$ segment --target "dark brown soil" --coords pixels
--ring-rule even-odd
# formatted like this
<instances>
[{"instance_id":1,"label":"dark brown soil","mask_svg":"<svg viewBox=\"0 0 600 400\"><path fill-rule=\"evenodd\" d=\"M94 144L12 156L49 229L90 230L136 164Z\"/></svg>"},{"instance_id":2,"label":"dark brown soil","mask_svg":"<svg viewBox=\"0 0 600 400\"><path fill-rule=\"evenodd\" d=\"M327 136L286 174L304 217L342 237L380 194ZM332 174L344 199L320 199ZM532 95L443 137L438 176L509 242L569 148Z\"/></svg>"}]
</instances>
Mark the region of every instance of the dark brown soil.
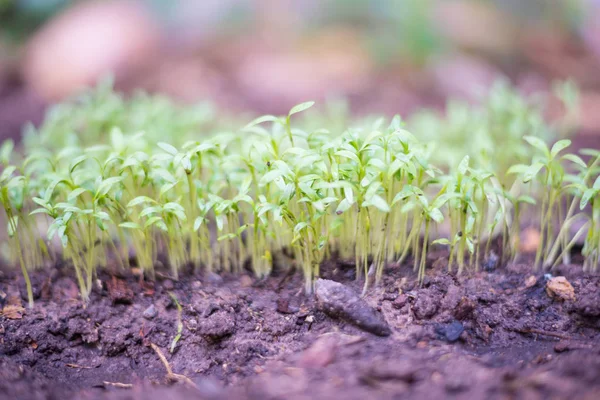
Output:
<instances>
[{"instance_id":1,"label":"dark brown soil","mask_svg":"<svg viewBox=\"0 0 600 400\"><path fill-rule=\"evenodd\" d=\"M302 276L279 274L261 282L247 276L236 277L208 275L175 282L164 278L153 284L140 284L138 278L102 276L87 308L77 298L77 289L71 275L57 268L49 276L41 272L35 275L36 306L20 315L0 316L0 399L368 399L429 399L452 398L477 399L600 399L600 276L582 274L578 265L552 272L566 277L575 289L576 301L559 302L546 295L544 273L532 273L528 265L515 265L491 271L458 275L447 274L444 260L432 258L430 271L422 287L415 285L413 272L407 267L389 267L381 286L372 289L364 299L386 319L393 334L381 338L322 313L315 300L302 294ZM0 275L3 307L15 303L23 294L22 282L11 271ZM360 293L361 283L353 280L354 267L330 263L324 266L324 277L339 281ZM177 331L178 312L170 292L182 307L183 331L171 354L170 348ZM152 344L164 355L174 373L188 378L169 376Z\"/></svg>"}]
</instances>

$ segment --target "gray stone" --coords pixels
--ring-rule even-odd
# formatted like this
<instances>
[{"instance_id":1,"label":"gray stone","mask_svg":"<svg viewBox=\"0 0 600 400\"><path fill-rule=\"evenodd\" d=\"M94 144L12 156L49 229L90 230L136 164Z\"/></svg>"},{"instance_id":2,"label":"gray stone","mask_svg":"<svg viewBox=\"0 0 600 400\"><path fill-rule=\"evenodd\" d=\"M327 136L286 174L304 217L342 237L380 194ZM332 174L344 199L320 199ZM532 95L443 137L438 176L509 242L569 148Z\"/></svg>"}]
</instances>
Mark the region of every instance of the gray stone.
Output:
<instances>
[{"instance_id":1,"label":"gray stone","mask_svg":"<svg viewBox=\"0 0 600 400\"><path fill-rule=\"evenodd\" d=\"M322 279L318 279L315 284L316 295L320 308L328 315L333 318L337 318L350 323L365 331L372 333L379 336L389 336L392 332L388 324L379 313L372 308L351 289L343 284L334 281Z\"/></svg>"}]
</instances>

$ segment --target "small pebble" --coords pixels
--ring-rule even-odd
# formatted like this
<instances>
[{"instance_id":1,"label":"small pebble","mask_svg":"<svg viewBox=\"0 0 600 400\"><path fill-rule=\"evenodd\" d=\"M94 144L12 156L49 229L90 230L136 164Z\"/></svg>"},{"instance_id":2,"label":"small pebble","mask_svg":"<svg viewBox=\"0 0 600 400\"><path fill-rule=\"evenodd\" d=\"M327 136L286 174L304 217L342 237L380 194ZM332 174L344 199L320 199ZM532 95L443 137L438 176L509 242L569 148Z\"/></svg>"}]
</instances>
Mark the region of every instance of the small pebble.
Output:
<instances>
[{"instance_id":1,"label":"small pebble","mask_svg":"<svg viewBox=\"0 0 600 400\"><path fill-rule=\"evenodd\" d=\"M158 313L154 305L155 304L151 304L143 313L143 317L149 320L150 320L156 317Z\"/></svg>"},{"instance_id":2,"label":"small pebble","mask_svg":"<svg viewBox=\"0 0 600 400\"><path fill-rule=\"evenodd\" d=\"M499 259L497 255L492 251L488 257L486 259L483 264L483 269L486 271L492 271L496 269L497 268Z\"/></svg>"},{"instance_id":3,"label":"small pebble","mask_svg":"<svg viewBox=\"0 0 600 400\"><path fill-rule=\"evenodd\" d=\"M399 296L392 302L392 307L396 309L400 309L405 306L408 300L408 296L405 294L403 294Z\"/></svg>"},{"instance_id":4,"label":"small pebble","mask_svg":"<svg viewBox=\"0 0 600 400\"><path fill-rule=\"evenodd\" d=\"M387 322L382 315L377 312L350 288L338 282L324 279L318 279L315 284L315 291L319 306L325 313L331 317L340 319L352 324L361 329L379 336L389 336L392 332Z\"/></svg>"},{"instance_id":5,"label":"small pebble","mask_svg":"<svg viewBox=\"0 0 600 400\"><path fill-rule=\"evenodd\" d=\"M334 360L337 349L337 342L335 337L324 336L319 338L307 349L302 354L299 363L301 367L321 368L326 366Z\"/></svg>"},{"instance_id":6,"label":"small pebble","mask_svg":"<svg viewBox=\"0 0 600 400\"><path fill-rule=\"evenodd\" d=\"M554 351L558 353L561 353L566 351L569 350L569 343L565 341L561 341L554 346Z\"/></svg>"},{"instance_id":7,"label":"small pebble","mask_svg":"<svg viewBox=\"0 0 600 400\"><path fill-rule=\"evenodd\" d=\"M206 274L205 278L206 282L214 285L218 285L222 283L223 282L223 278L220 275L213 272L210 272Z\"/></svg>"},{"instance_id":8,"label":"small pebble","mask_svg":"<svg viewBox=\"0 0 600 400\"><path fill-rule=\"evenodd\" d=\"M220 308L217 304L213 303L210 303L207 308L206 308L202 314L203 318L207 318L215 312Z\"/></svg>"},{"instance_id":9,"label":"small pebble","mask_svg":"<svg viewBox=\"0 0 600 400\"><path fill-rule=\"evenodd\" d=\"M277 309L276 307L277 312L284 314L293 314L299 311L298 307L295 307L291 305L289 299L283 298L278 298L277 301Z\"/></svg>"},{"instance_id":10,"label":"small pebble","mask_svg":"<svg viewBox=\"0 0 600 400\"><path fill-rule=\"evenodd\" d=\"M460 337L464 330L464 327L462 323L458 321L454 321L447 324L443 324L437 325L435 329L437 334L443 337L447 341L451 343L457 341Z\"/></svg>"},{"instance_id":11,"label":"small pebble","mask_svg":"<svg viewBox=\"0 0 600 400\"><path fill-rule=\"evenodd\" d=\"M166 290L171 290L175 287L174 286L173 282L169 279L168 279L163 282L163 288Z\"/></svg>"}]
</instances>

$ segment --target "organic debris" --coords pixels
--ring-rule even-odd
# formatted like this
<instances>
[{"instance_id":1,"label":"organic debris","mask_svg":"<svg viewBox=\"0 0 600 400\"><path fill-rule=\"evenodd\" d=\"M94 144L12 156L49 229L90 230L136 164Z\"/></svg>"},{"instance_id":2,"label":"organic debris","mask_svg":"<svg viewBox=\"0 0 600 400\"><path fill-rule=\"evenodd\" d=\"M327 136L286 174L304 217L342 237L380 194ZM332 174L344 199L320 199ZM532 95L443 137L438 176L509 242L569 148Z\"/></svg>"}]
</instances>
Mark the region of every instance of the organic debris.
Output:
<instances>
[{"instance_id":1,"label":"organic debris","mask_svg":"<svg viewBox=\"0 0 600 400\"><path fill-rule=\"evenodd\" d=\"M546 291L548 295L552 298L563 301L574 301L576 300L574 288L566 278L562 276L553 277L548 280L546 284Z\"/></svg>"}]
</instances>

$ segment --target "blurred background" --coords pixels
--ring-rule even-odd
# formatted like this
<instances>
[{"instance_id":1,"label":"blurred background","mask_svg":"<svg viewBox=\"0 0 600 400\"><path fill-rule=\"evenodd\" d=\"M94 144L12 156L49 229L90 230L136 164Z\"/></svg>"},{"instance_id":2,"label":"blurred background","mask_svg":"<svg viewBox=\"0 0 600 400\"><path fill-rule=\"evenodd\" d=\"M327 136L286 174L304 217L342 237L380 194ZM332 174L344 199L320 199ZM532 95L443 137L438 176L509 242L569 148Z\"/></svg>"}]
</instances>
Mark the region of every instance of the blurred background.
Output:
<instances>
[{"instance_id":1,"label":"blurred background","mask_svg":"<svg viewBox=\"0 0 600 400\"><path fill-rule=\"evenodd\" d=\"M116 88L127 93L138 88L154 93L162 93L187 104L208 99L229 112L283 113L296 103L309 100L347 99L351 109L359 115L371 112L408 115L421 107L442 108L448 97L475 102L498 77L508 79L524 93L548 91L553 80L571 78L581 87L582 133L591 137L600 131L600 29L600 0L181 0L177 1L159 0L0 0L0 139L17 138L25 121L39 122L48 106L80 91L108 73L114 73Z\"/></svg>"}]
</instances>

